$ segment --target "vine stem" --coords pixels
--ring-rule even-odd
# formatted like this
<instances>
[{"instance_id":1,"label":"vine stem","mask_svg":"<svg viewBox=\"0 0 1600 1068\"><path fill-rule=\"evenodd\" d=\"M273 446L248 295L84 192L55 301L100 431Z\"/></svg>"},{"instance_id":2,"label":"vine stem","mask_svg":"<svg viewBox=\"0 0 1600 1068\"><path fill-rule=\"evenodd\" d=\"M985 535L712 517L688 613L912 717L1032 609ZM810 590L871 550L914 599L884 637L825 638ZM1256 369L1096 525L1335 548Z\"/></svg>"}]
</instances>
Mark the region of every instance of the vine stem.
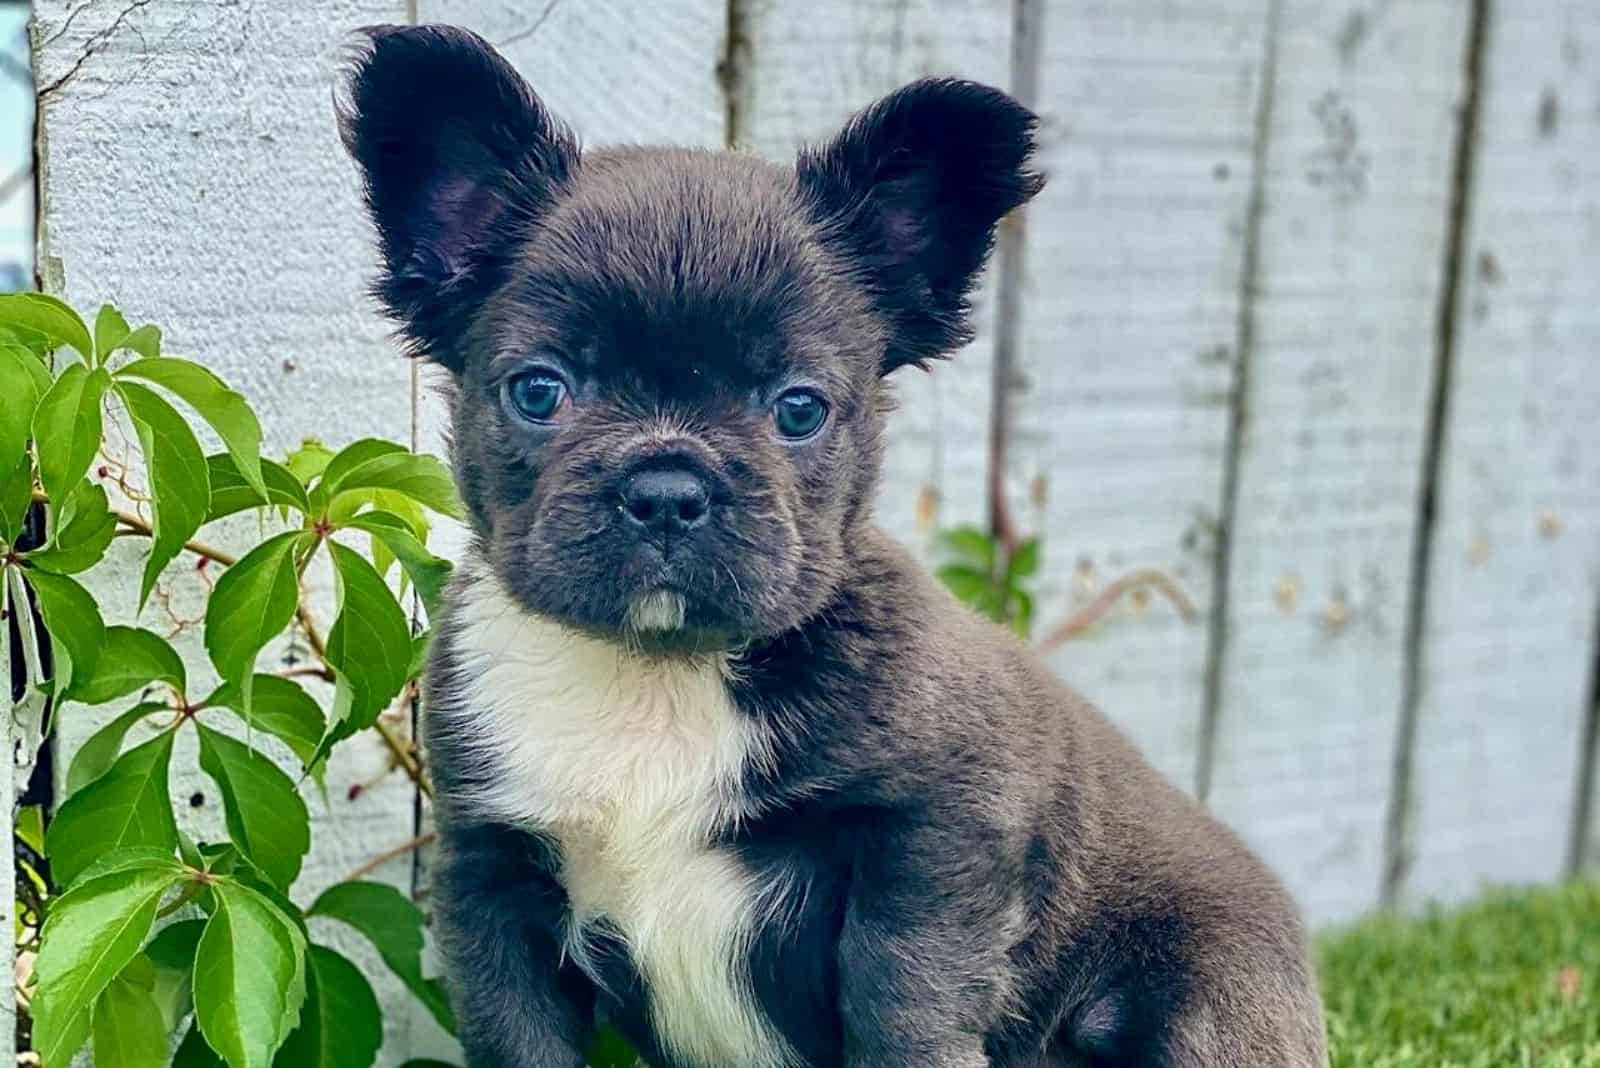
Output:
<instances>
[{"instance_id":1,"label":"vine stem","mask_svg":"<svg viewBox=\"0 0 1600 1068\"><path fill-rule=\"evenodd\" d=\"M1046 655L1080 634L1098 621L1125 596L1140 588L1151 587L1163 594L1185 620L1198 619L1198 611L1193 603L1177 583L1163 572L1155 569L1142 569L1120 577L1109 585L1088 605L1056 626L1035 648L1038 655Z\"/></svg>"},{"instance_id":2,"label":"vine stem","mask_svg":"<svg viewBox=\"0 0 1600 1068\"><path fill-rule=\"evenodd\" d=\"M412 745L380 717L372 724L391 752L395 763L427 797L433 798L433 789ZM306 603L297 599L296 617L313 652L324 665L321 677L331 680L332 670L327 664L327 650L326 643ZM239 557L202 541L190 540L183 547L190 553L225 567L234 565ZM151 538L154 533L152 525L137 514L119 509L112 509L115 519L128 533ZM48 505L50 500L44 492L34 491L32 497L35 502Z\"/></svg>"},{"instance_id":3,"label":"vine stem","mask_svg":"<svg viewBox=\"0 0 1600 1068\"><path fill-rule=\"evenodd\" d=\"M386 864L407 854L423 848L434 842L436 838L436 832L428 832L417 836L397 846L384 851L373 857L347 874L342 881L353 881L361 879L371 874Z\"/></svg>"}]
</instances>

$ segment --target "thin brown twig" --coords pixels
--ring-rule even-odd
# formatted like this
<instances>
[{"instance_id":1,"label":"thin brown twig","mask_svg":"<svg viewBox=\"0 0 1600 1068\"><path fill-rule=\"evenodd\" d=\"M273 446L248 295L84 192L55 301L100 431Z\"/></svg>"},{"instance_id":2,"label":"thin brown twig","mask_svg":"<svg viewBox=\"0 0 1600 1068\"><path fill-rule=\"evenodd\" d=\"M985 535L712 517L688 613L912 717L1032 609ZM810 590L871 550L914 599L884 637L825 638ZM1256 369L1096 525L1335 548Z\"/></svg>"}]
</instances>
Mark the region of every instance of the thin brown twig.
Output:
<instances>
[{"instance_id":1,"label":"thin brown twig","mask_svg":"<svg viewBox=\"0 0 1600 1068\"><path fill-rule=\"evenodd\" d=\"M1037 644L1036 651L1042 655L1052 652L1099 621L1125 596L1138 589L1150 587L1163 594L1186 622L1198 619L1198 610L1188 596L1175 581L1158 569L1142 569L1122 576L1111 583L1089 604L1059 624Z\"/></svg>"},{"instance_id":2,"label":"thin brown twig","mask_svg":"<svg viewBox=\"0 0 1600 1068\"><path fill-rule=\"evenodd\" d=\"M386 864L405 855L430 845L436 838L436 832L427 832L395 847L384 851L356 868L344 877L344 881L352 881L361 879L371 874Z\"/></svg>"},{"instance_id":3,"label":"thin brown twig","mask_svg":"<svg viewBox=\"0 0 1600 1068\"><path fill-rule=\"evenodd\" d=\"M309 666L279 670L275 673L278 677L288 679L303 677L314 677L330 683L337 681L330 668L324 666Z\"/></svg>"}]
</instances>

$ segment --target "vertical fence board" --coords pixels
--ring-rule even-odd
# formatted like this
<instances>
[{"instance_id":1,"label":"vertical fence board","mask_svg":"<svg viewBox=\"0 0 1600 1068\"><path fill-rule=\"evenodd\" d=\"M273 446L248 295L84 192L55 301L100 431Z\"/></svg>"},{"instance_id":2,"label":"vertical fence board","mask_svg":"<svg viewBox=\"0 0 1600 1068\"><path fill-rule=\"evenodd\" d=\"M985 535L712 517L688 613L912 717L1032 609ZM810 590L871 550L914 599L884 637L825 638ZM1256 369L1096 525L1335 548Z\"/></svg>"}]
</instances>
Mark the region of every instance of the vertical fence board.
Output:
<instances>
[{"instance_id":1,"label":"vertical fence board","mask_svg":"<svg viewBox=\"0 0 1600 1068\"><path fill-rule=\"evenodd\" d=\"M1003 87L1011 85L1011 0L827 0L817 4L739 2L734 47L734 133L736 141L778 161L791 161L799 144L822 142L840 128L852 113L920 75L955 75ZM891 417L878 510L879 525L908 545L927 554L935 527L984 523L996 289L992 267L975 298L977 340L928 374L905 368L891 379L899 408Z\"/></svg>"},{"instance_id":2,"label":"vertical fence board","mask_svg":"<svg viewBox=\"0 0 1600 1068\"><path fill-rule=\"evenodd\" d=\"M339 446L360 435L406 439L410 418L409 375L363 293L373 255L360 210L356 181L336 138L330 92L346 31L361 24L405 19L400 0L330 0L308 5L91 5L44 0L35 5L35 70L40 85L42 274L47 286L89 313L101 300L119 303L133 322L154 321L165 330L168 350L203 361L249 397L261 417L269 451L280 454L311 433ZM384 775L388 756L376 738L362 737L343 746L329 771L327 802L307 783L314 845L294 894L302 902L379 851L414 834L414 791L403 775ZM185 558L170 573L138 622L175 636L197 694L214 678L200 644L198 618L208 577ZM359 938L320 925L313 933L347 951L364 966L386 1010L385 1064L405 1059L407 994ZM119 539L110 558L87 576L111 623L132 621L144 548L134 539ZM188 830L203 838L221 826L219 794L197 768L191 736L174 757L171 791ZM56 735L58 784L76 747L119 706L63 709ZM236 551L257 533L253 519L208 528L206 538ZM324 627L331 623L331 579L314 573L307 579ZM110 429L112 459L132 454L131 436ZM399 863L376 873L409 889L409 864ZM290 654L290 643L281 643L261 658L266 671ZM373 780L377 783L351 800L350 787Z\"/></svg>"},{"instance_id":3,"label":"vertical fence board","mask_svg":"<svg viewBox=\"0 0 1600 1068\"><path fill-rule=\"evenodd\" d=\"M1482 881L1519 882L1557 877L1566 860L1595 655L1596 606L1600 603L1600 353L1600 9L1586 0L1523 0L1490 3L1476 149L1465 245L1428 591L1407 842L1399 894L1402 901L1463 897Z\"/></svg>"},{"instance_id":4,"label":"vertical fence board","mask_svg":"<svg viewBox=\"0 0 1600 1068\"><path fill-rule=\"evenodd\" d=\"M1404 684L1413 538L1417 536L1458 106L1463 97L1467 7L1458 0L1425 0L1383 7L1286 0L1280 29L1252 315L1254 346L1246 369L1220 683L1211 803L1280 871L1314 922L1341 921L1376 903L1382 875L1387 792Z\"/></svg>"},{"instance_id":5,"label":"vertical fence board","mask_svg":"<svg viewBox=\"0 0 1600 1068\"><path fill-rule=\"evenodd\" d=\"M1044 538L1037 624L1046 629L1127 570L1152 566L1169 572L1201 606L1208 602L1234 367L1240 274L1267 0L1212 0L1183 8L1094 1L1045 4L1038 104L1044 120L1042 161L1050 183L1027 213L1026 284L1009 466L1011 507L1022 525L1037 524ZM1188 788L1194 781L1203 698L1208 628L1182 622L1165 601L1121 603L1102 624L1052 657L1053 666L1125 728L1163 771Z\"/></svg>"},{"instance_id":6,"label":"vertical fence board","mask_svg":"<svg viewBox=\"0 0 1600 1068\"><path fill-rule=\"evenodd\" d=\"M419 0L418 21L452 23L479 32L505 54L555 113L571 123L585 144L599 146L622 143L699 145L719 147L724 143L725 103L717 79L727 20L725 0L667 0L650 4L535 3L506 0Z\"/></svg>"}]
</instances>

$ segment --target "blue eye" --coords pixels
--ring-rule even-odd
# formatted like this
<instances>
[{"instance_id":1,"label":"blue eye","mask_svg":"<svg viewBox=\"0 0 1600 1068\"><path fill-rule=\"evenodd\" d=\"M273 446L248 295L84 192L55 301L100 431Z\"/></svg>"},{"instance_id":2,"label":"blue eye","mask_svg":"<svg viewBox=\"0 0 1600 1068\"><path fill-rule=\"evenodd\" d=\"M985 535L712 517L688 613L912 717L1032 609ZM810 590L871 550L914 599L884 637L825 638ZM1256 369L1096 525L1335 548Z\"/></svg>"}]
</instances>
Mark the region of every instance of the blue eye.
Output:
<instances>
[{"instance_id":1,"label":"blue eye","mask_svg":"<svg viewBox=\"0 0 1600 1068\"><path fill-rule=\"evenodd\" d=\"M559 377L547 372L532 371L520 373L508 379L503 388L505 402L514 414L525 420L540 423L549 421L560 409L567 396L567 387Z\"/></svg>"},{"instance_id":2,"label":"blue eye","mask_svg":"<svg viewBox=\"0 0 1600 1068\"><path fill-rule=\"evenodd\" d=\"M779 433L784 437L793 440L808 438L819 430L826 418L828 410L827 404L820 395L806 389L794 389L786 392L779 396L773 407L774 419Z\"/></svg>"}]
</instances>

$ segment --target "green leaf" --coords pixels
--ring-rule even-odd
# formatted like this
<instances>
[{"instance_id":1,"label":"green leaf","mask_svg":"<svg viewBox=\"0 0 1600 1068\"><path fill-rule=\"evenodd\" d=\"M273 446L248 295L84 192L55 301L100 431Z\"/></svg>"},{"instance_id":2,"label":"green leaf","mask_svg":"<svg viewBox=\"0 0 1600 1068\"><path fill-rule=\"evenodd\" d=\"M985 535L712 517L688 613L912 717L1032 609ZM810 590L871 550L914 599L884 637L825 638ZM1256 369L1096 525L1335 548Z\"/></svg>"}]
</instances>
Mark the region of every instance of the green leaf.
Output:
<instances>
[{"instance_id":1,"label":"green leaf","mask_svg":"<svg viewBox=\"0 0 1600 1068\"><path fill-rule=\"evenodd\" d=\"M177 875L185 874L184 865L172 855L170 850L156 846L133 845L111 849L93 861L78 878L77 882L86 883L104 876L133 871L154 870L167 871Z\"/></svg>"},{"instance_id":2,"label":"green leaf","mask_svg":"<svg viewBox=\"0 0 1600 1068\"><path fill-rule=\"evenodd\" d=\"M307 912L307 916L323 916L338 920L356 929L372 943L388 967L413 992L446 1031L455 1033L455 1022L441 983L423 978L421 963L424 917L416 905L390 885L367 881L354 881L335 884L324 891Z\"/></svg>"},{"instance_id":3,"label":"green leaf","mask_svg":"<svg viewBox=\"0 0 1600 1068\"><path fill-rule=\"evenodd\" d=\"M298 448L290 452L286 458L285 466L303 486L309 486L312 480L324 473L335 454L332 450L315 438L304 438Z\"/></svg>"},{"instance_id":4,"label":"green leaf","mask_svg":"<svg viewBox=\"0 0 1600 1068\"><path fill-rule=\"evenodd\" d=\"M1020 637L1027 638L1031 632L1034 615L1034 601L1031 595L1024 590L1016 589L1011 594L1014 604L1011 619L1012 628Z\"/></svg>"},{"instance_id":5,"label":"green leaf","mask_svg":"<svg viewBox=\"0 0 1600 1068\"><path fill-rule=\"evenodd\" d=\"M244 684L261 649L293 620L298 601L298 586L293 555L308 535L293 530L265 541L224 571L214 587L207 606L204 641L208 654L223 680L245 687L244 700L248 705L250 688Z\"/></svg>"},{"instance_id":6,"label":"green leaf","mask_svg":"<svg viewBox=\"0 0 1600 1068\"><path fill-rule=\"evenodd\" d=\"M334 471L333 463L318 488L331 503L336 503L339 496L364 490L388 490L402 495L440 514L459 518L464 514L449 469L436 457L402 451L388 453L371 458L342 474L337 481L331 481Z\"/></svg>"},{"instance_id":7,"label":"green leaf","mask_svg":"<svg viewBox=\"0 0 1600 1068\"><path fill-rule=\"evenodd\" d=\"M0 294L0 325L44 334L51 346L69 345L80 353L86 362L94 360L94 345L87 326L71 307L57 298L36 292Z\"/></svg>"},{"instance_id":8,"label":"green leaf","mask_svg":"<svg viewBox=\"0 0 1600 1068\"><path fill-rule=\"evenodd\" d=\"M946 548L985 573L992 573L996 556L996 541L992 536L976 527L965 526L949 529L940 533L939 540Z\"/></svg>"},{"instance_id":9,"label":"green leaf","mask_svg":"<svg viewBox=\"0 0 1600 1068\"><path fill-rule=\"evenodd\" d=\"M160 356L162 336L161 331L154 325L146 324L131 330L121 312L109 305L103 305L96 320L95 337L99 363L105 364L114 351L125 349L152 360Z\"/></svg>"},{"instance_id":10,"label":"green leaf","mask_svg":"<svg viewBox=\"0 0 1600 1068\"><path fill-rule=\"evenodd\" d=\"M14 824L14 832L17 838L33 852L42 856L44 852L43 806L37 804L20 807L17 811Z\"/></svg>"},{"instance_id":11,"label":"green leaf","mask_svg":"<svg viewBox=\"0 0 1600 1068\"><path fill-rule=\"evenodd\" d=\"M0 342L19 345L31 352L42 362L47 362L53 347L48 337L43 333L15 323L0 323Z\"/></svg>"},{"instance_id":12,"label":"green leaf","mask_svg":"<svg viewBox=\"0 0 1600 1068\"><path fill-rule=\"evenodd\" d=\"M120 311L110 304L103 304L97 314L94 329L94 343L99 362L104 363L111 352L119 348L133 331Z\"/></svg>"},{"instance_id":13,"label":"green leaf","mask_svg":"<svg viewBox=\"0 0 1600 1068\"><path fill-rule=\"evenodd\" d=\"M260 463L268 497L264 500L240 473L231 456L224 453L207 457L210 474L211 497L207 517L208 522L242 511L266 505L295 509L303 513L310 511L307 496L300 482L283 466L262 457Z\"/></svg>"},{"instance_id":14,"label":"green leaf","mask_svg":"<svg viewBox=\"0 0 1600 1068\"><path fill-rule=\"evenodd\" d=\"M131 416L140 439L150 483L153 533L141 584L139 603L141 610L162 570L183 551L183 547L205 520L210 501L209 471L204 454L190 427L179 412L153 391L131 382L119 381L116 388Z\"/></svg>"},{"instance_id":15,"label":"green leaf","mask_svg":"<svg viewBox=\"0 0 1600 1068\"><path fill-rule=\"evenodd\" d=\"M66 790L69 797L104 775L116 763L128 731L137 723L155 713L167 710L168 706L161 702L146 702L129 709L98 730L77 749L69 766L66 779Z\"/></svg>"},{"instance_id":16,"label":"green leaf","mask_svg":"<svg viewBox=\"0 0 1600 1068\"><path fill-rule=\"evenodd\" d=\"M319 705L304 689L291 680L272 675L255 674L252 686L251 705L247 717L240 686L225 684L206 699L205 705L223 707L233 710L251 728L263 731L283 741L305 766L309 764L325 731L324 717Z\"/></svg>"},{"instance_id":17,"label":"green leaf","mask_svg":"<svg viewBox=\"0 0 1600 1068\"><path fill-rule=\"evenodd\" d=\"M197 723L199 736L201 769L216 782L223 796L227 828L234 844L276 886L286 891L297 875L310 844L309 815L294 782L266 756L233 738Z\"/></svg>"},{"instance_id":18,"label":"green leaf","mask_svg":"<svg viewBox=\"0 0 1600 1068\"><path fill-rule=\"evenodd\" d=\"M116 373L118 381L136 377L163 387L179 397L192 408L216 431L234 460L237 469L262 500L268 496L260 462L261 431L258 420L243 395L231 390L209 370L189 361L168 357L139 360L122 367Z\"/></svg>"},{"instance_id":19,"label":"green leaf","mask_svg":"<svg viewBox=\"0 0 1600 1068\"><path fill-rule=\"evenodd\" d=\"M81 482L59 514L53 539L48 546L22 554L35 567L60 574L72 574L88 569L101 559L115 534L117 519L111 511L104 488L86 480Z\"/></svg>"},{"instance_id":20,"label":"green leaf","mask_svg":"<svg viewBox=\"0 0 1600 1068\"><path fill-rule=\"evenodd\" d=\"M172 923L157 933L143 951L157 968L174 971L188 971L192 969L198 943L206 921L198 918Z\"/></svg>"},{"instance_id":21,"label":"green leaf","mask_svg":"<svg viewBox=\"0 0 1600 1068\"><path fill-rule=\"evenodd\" d=\"M207 1044L232 1068L266 1068L298 1021L306 987L305 940L299 928L270 899L236 882L222 881L213 888L217 906L200 939L195 959L194 994L196 1017Z\"/></svg>"},{"instance_id":22,"label":"green leaf","mask_svg":"<svg viewBox=\"0 0 1600 1068\"><path fill-rule=\"evenodd\" d=\"M4 460L0 460L0 539L9 544L14 543L23 529L32 500L33 480L33 465L31 457L24 454L18 457L14 465L7 470Z\"/></svg>"},{"instance_id":23,"label":"green leaf","mask_svg":"<svg viewBox=\"0 0 1600 1068\"><path fill-rule=\"evenodd\" d=\"M153 985L145 986L129 975L137 969L130 968L108 985L95 1001L92 1014L93 1062L96 1068L152 1068L166 1061L169 1045L161 1010L153 994Z\"/></svg>"},{"instance_id":24,"label":"green leaf","mask_svg":"<svg viewBox=\"0 0 1600 1068\"><path fill-rule=\"evenodd\" d=\"M977 604L994 592L994 581L989 574L974 569L964 565L946 565L936 570L937 577L961 600L969 604Z\"/></svg>"},{"instance_id":25,"label":"green leaf","mask_svg":"<svg viewBox=\"0 0 1600 1068\"><path fill-rule=\"evenodd\" d=\"M159 931L145 947L142 955L152 964L154 995L161 1009L164 1027L169 1032L175 1030L184 1018L192 1012L192 975L198 941L207 922L203 919L189 919L170 924Z\"/></svg>"},{"instance_id":26,"label":"green leaf","mask_svg":"<svg viewBox=\"0 0 1600 1068\"><path fill-rule=\"evenodd\" d=\"M205 868L205 859L199 847L191 836L181 829L178 833L178 853L183 863L193 868L200 869Z\"/></svg>"},{"instance_id":27,"label":"green leaf","mask_svg":"<svg viewBox=\"0 0 1600 1068\"><path fill-rule=\"evenodd\" d=\"M152 996L160 1013L163 1032L170 1036L192 1013L192 960L190 965L180 971L152 966ZM147 956L135 959L148 961Z\"/></svg>"},{"instance_id":28,"label":"green leaf","mask_svg":"<svg viewBox=\"0 0 1600 1068\"><path fill-rule=\"evenodd\" d=\"M69 578L29 568L22 573L34 593L47 630L55 644L55 681L57 693L70 693L75 675L93 677L98 655L104 640L105 627L94 599L81 585Z\"/></svg>"},{"instance_id":29,"label":"green leaf","mask_svg":"<svg viewBox=\"0 0 1600 1068\"><path fill-rule=\"evenodd\" d=\"M338 581L339 613L328 635L326 660L336 673L346 698L337 702L317 758L325 754L332 744L370 725L405 686L411 651L410 633L405 614L381 576L362 556L345 546L329 542Z\"/></svg>"},{"instance_id":30,"label":"green leaf","mask_svg":"<svg viewBox=\"0 0 1600 1068\"><path fill-rule=\"evenodd\" d=\"M248 862L244 861L237 849L231 842L204 843L196 848L201 858L201 866L205 871L221 875L233 875L243 863L248 869Z\"/></svg>"},{"instance_id":31,"label":"green leaf","mask_svg":"<svg viewBox=\"0 0 1600 1068\"><path fill-rule=\"evenodd\" d=\"M323 460L326 447L308 440L302 447L304 466L310 467L320 462L323 466L316 485L312 490L312 500L317 508L326 507L333 494L337 492L350 472L370 461L386 456L408 454L408 449L397 443L381 439L368 438L356 441ZM291 456L291 470L295 465L296 457Z\"/></svg>"},{"instance_id":32,"label":"green leaf","mask_svg":"<svg viewBox=\"0 0 1600 1068\"><path fill-rule=\"evenodd\" d=\"M125 847L147 847L171 854L177 846L177 833L168 787L168 773L174 738L173 732L167 731L118 757L106 771L72 794L60 807L46 834L46 851L57 881L68 886L105 853Z\"/></svg>"},{"instance_id":33,"label":"green leaf","mask_svg":"<svg viewBox=\"0 0 1600 1068\"><path fill-rule=\"evenodd\" d=\"M1040 561L1040 540L1035 537L1023 541L1012 555L1008 565L1008 579L1014 580L1031 576L1037 572Z\"/></svg>"},{"instance_id":34,"label":"green leaf","mask_svg":"<svg viewBox=\"0 0 1600 1068\"><path fill-rule=\"evenodd\" d=\"M150 324L145 324L133 330L123 342L120 347L147 358L158 358L161 354L162 334L159 328Z\"/></svg>"},{"instance_id":35,"label":"green leaf","mask_svg":"<svg viewBox=\"0 0 1600 1068\"><path fill-rule=\"evenodd\" d=\"M90 371L79 363L68 366L40 399L33 417L32 432L43 488L52 501L63 502L87 472L101 443L102 429L101 399L111 384L110 376L102 369Z\"/></svg>"},{"instance_id":36,"label":"green leaf","mask_svg":"<svg viewBox=\"0 0 1600 1068\"><path fill-rule=\"evenodd\" d=\"M398 560L416 588L431 619L437 616L439 600L452 569L451 563L430 553L416 537L404 519L387 512L374 511L363 513L349 520L346 527L363 530L372 535L374 550L381 544Z\"/></svg>"},{"instance_id":37,"label":"green leaf","mask_svg":"<svg viewBox=\"0 0 1600 1068\"><path fill-rule=\"evenodd\" d=\"M603 1026L597 1030L589 1045L586 1057L587 1068L636 1068L640 1063L640 1058L629 1042L611 1026Z\"/></svg>"},{"instance_id":38,"label":"green leaf","mask_svg":"<svg viewBox=\"0 0 1600 1068\"><path fill-rule=\"evenodd\" d=\"M0 406L0 464L8 467L24 454L31 431L33 417L39 400L51 388L52 380L48 370L38 358L22 346L9 342L0 341L0 396L7 397L7 402Z\"/></svg>"},{"instance_id":39,"label":"green leaf","mask_svg":"<svg viewBox=\"0 0 1600 1068\"><path fill-rule=\"evenodd\" d=\"M226 1068L224 1061L209 1047L200 1031L198 1022L194 1022L177 1049L170 1068Z\"/></svg>"},{"instance_id":40,"label":"green leaf","mask_svg":"<svg viewBox=\"0 0 1600 1068\"><path fill-rule=\"evenodd\" d=\"M54 900L42 934L42 944L35 966L37 992L32 1003L34 1048L48 1066L67 1065L89 1036L91 1005L135 955L151 929L161 897L183 877L183 868L172 862L123 867L86 880Z\"/></svg>"},{"instance_id":41,"label":"green leaf","mask_svg":"<svg viewBox=\"0 0 1600 1068\"><path fill-rule=\"evenodd\" d=\"M423 631L412 638L411 658L408 664L407 674L409 679L420 677L426 670L432 642L432 629Z\"/></svg>"},{"instance_id":42,"label":"green leaf","mask_svg":"<svg viewBox=\"0 0 1600 1068\"><path fill-rule=\"evenodd\" d=\"M290 1035L274 1061L278 1068L371 1068L383 1039L382 1012L371 987L357 967L338 953L320 945L310 945L308 952L309 965L306 1001L299 1028Z\"/></svg>"},{"instance_id":43,"label":"green leaf","mask_svg":"<svg viewBox=\"0 0 1600 1068\"><path fill-rule=\"evenodd\" d=\"M106 628L100 651L92 671L86 675L80 670L69 697L87 704L101 704L135 693L155 682L167 683L181 695L186 691L186 672L181 658L167 641L150 631L128 626L114 625Z\"/></svg>"}]
</instances>

